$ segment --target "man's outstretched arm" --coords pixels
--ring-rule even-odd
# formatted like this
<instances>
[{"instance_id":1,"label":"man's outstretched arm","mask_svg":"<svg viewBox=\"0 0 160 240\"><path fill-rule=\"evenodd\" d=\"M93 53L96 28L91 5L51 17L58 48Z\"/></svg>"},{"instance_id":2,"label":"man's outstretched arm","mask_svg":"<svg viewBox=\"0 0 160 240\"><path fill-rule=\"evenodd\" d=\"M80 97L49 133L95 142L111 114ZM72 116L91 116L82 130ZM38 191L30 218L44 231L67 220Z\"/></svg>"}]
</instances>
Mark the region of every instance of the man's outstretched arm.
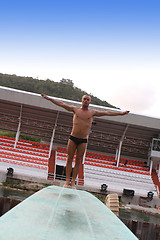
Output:
<instances>
[{"instance_id":1,"label":"man's outstretched arm","mask_svg":"<svg viewBox=\"0 0 160 240\"><path fill-rule=\"evenodd\" d=\"M74 112L74 110L75 106L69 105L64 103L64 102L51 98L46 95L42 93L41 95L44 99L48 100L57 105L67 110L67 111Z\"/></svg>"},{"instance_id":2,"label":"man's outstretched arm","mask_svg":"<svg viewBox=\"0 0 160 240\"><path fill-rule=\"evenodd\" d=\"M129 111L122 111L124 112L116 111L109 111L111 110L105 111L101 111L95 110L94 112L94 116L100 117L103 116L114 116L125 115L129 113Z\"/></svg>"}]
</instances>

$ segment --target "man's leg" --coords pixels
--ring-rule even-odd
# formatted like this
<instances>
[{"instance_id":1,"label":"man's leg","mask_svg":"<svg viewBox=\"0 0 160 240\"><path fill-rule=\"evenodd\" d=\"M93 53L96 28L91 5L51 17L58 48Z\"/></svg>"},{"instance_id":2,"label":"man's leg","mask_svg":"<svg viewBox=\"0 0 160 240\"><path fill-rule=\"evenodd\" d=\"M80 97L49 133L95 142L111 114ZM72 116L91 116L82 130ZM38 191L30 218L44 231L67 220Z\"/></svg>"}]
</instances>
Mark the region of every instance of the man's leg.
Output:
<instances>
[{"instance_id":1,"label":"man's leg","mask_svg":"<svg viewBox=\"0 0 160 240\"><path fill-rule=\"evenodd\" d=\"M62 186L64 187L68 187L68 186L70 183L70 177L72 169L72 164L73 160L77 145L71 140L69 138L68 142L67 151L68 156L67 156L66 171L66 181L64 185Z\"/></svg>"},{"instance_id":2,"label":"man's leg","mask_svg":"<svg viewBox=\"0 0 160 240\"><path fill-rule=\"evenodd\" d=\"M82 143L78 145L77 148L76 158L75 165L73 171L71 183L72 188L75 189L76 189L75 185L75 181L77 177L79 171L80 165L81 164L83 160L83 156L85 152L86 146L87 148L87 143Z\"/></svg>"}]
</instances>

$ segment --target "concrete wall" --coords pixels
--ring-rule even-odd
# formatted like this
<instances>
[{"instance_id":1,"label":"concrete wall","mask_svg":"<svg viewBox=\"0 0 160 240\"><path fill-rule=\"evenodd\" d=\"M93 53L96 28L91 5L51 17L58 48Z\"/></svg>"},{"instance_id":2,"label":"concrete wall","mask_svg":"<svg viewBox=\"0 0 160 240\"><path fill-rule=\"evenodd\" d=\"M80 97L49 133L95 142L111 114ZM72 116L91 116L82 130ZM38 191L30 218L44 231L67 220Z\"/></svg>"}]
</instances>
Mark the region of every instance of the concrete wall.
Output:
<instances>
[{"instance_id":1,"label":"concrete wall","mask_svg":"<svg viewBox=\"0 0 160 240\"><path fill-rule=\"evenodd\" d=\"M6 173L1 171L0 172L0 183L7 181L6 180Z\"/></svg>"}]
</instances>

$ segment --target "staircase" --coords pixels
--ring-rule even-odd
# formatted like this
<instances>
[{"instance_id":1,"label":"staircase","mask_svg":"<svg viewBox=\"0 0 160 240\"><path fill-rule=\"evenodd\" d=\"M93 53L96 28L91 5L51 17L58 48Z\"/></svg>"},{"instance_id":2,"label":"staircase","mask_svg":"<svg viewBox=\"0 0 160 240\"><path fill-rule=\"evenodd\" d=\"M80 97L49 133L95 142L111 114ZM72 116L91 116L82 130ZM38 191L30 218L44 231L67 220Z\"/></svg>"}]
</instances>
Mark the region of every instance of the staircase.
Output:
<instances>
[{"instance_id":1,"label":"staircase","mask_svg":"<svg viewBox=\"0 0 160 240\"><path fill-rule=\"evenodd\" d=\"M152 180L154 184L156 187L158 193L159 199L160 197L160 181L159 180L155 169L153 169L151 174Z\"/></svg>"}]
</instances>

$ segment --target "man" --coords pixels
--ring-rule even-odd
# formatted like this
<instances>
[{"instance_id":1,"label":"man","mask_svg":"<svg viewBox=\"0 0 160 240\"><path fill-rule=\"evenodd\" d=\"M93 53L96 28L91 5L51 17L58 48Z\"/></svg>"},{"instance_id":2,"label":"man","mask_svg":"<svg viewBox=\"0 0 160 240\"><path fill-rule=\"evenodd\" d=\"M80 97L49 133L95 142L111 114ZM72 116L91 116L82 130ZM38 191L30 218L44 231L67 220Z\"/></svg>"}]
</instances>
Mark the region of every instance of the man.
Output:
<instances>
[{"instance_id":1,"label":"man","mask_svg":"<svg viewBox=\"0 0 160 240\"><path fill-rule=\"evenodd\" d=\"M89 131L91 127L93 119L94 116L98 117L105 116L113 116L124 115L129 113L129 111L122 112L116 111L101 111L89 109L89 105L91 102L91 97L88 95L84 95L82 98L82 103L81 107L77 107L72 105L69 105L63 102L49 97L43 94L40 95L45 99L48 100L70 112L74 112L73 121L73 126L71 134L68 143L67 150L68 158L67 156L66 171L66 181L63 187L69 187L69 183L73 189L76 189L75 185L75 181L78 174L80 165L82 162L84 153L87 146ZM70 177L72 169L72 164L75 152L76 150L76 158L75 165L73 171L71 183L70 182Z\"/></svg>"}]
</instances>

